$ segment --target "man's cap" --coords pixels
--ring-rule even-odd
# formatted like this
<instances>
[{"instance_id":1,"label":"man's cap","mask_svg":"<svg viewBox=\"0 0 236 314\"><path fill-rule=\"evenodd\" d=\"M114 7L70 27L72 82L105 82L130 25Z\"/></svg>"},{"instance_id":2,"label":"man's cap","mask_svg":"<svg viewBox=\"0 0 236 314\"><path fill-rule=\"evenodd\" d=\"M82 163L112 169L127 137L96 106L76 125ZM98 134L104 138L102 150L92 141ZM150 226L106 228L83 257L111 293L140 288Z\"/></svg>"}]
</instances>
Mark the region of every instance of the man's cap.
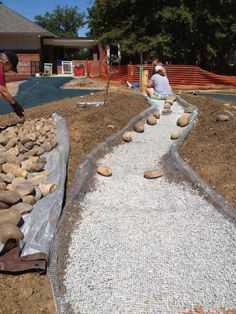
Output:
<instances>
[{"instance_id":1,"label":"man's cap","mask_svg":"<svg viewBox=\"0 0 236 314\"><path fill-rule=\"evenodd\" d=\"M8 59L12 66L12 70L17 73L17 65L19 61L18 57L14 52L10 51L4 51L4 53L8 58Z\"/></svg>"},{"instance_id":2,"label":"man's cap","mask_svg":"<svg viewBox=\"0 0 236 314\"><path fill-rule=\"evenodd\" d=\"M161 65L156 65L155 68L155 72L157 72L161 70L162 72L163 68Z\"/></svg>"}]
</instances>

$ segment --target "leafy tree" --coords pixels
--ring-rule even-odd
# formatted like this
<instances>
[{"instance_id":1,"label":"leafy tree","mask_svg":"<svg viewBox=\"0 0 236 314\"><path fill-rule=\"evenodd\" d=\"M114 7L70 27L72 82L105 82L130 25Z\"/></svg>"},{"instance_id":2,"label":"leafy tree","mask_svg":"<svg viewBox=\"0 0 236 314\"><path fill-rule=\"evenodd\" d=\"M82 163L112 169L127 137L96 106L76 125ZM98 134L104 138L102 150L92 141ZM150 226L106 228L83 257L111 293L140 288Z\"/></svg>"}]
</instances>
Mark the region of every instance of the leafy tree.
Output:
<instances>
[{"instance_id":1,"label":"leafy tree","mask_svg":"<svg viewBox=\"0 0 236 314\"><path fill-rule=\"evenodd\" d=\"M73 7L63 6L65 7L57 6L52 12L53 13L46 12L44 16L39 15L35 16L35 22L42 27L46 29L56 35L66 37L78 37L78 32L79 28L85 24L85 17L84 13L80 13L77 6Z\"/></svg>"},{"instance_id":2,"label":"leafy tree","mask_svg":"<svg viewBox=\"0 0 236 314\"><path fill-rule=\"evenodd\" d=\"M149 0L148 2L143 0L105 0L103 1L96 1L92 7L88 10L89 18L90 35L96 37L101 43L108 44L119 44L121 48L122 54L126 54L132 57L143 54L152 57L158 57L164 61L172 60L175 62L195 64L196 56L201 56L200 60L204 63L214 60L220 63L224 55L236 40L236 1L234 0L197 0L193 1L189 0Z\"/></svg>"}]
</instances>

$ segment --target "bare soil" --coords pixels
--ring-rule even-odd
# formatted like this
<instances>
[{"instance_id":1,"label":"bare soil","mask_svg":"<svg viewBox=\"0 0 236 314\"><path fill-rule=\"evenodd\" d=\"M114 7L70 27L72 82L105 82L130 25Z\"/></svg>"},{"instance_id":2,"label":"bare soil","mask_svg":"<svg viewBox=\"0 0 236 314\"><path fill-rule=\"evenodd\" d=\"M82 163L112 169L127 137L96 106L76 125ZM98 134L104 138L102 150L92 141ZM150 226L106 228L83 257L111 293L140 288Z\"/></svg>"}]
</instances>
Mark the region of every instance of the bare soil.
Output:
<instances>
[{"instance_id":1,"label":"bare soil","mask_svg":"<svg viewBox=\"0 0 236 314\"><path fill-rule=\"evenodd\" d=\"M186 101L196 106L197 106L199 112L196 127L193 129L188 138L183 144L179 151L180 156L191 165L191 166L200 176L220 194L223 195L232 206L236 207L236 147L235 143L236 135L236 104L230 103L226 103L223 101L205 97L190 95L186 93L181 95ZM217 122L216 117L220 114L226 115L229 117L229 121L225 122Z\"/></svg>"},{"instance_id":2,"label":"bare soil","mask_svg":"<svg viewBox=\"0 0 236 314\"><path fill-rule=\"evenodd\" d=\"M228 106L224 106L224 102L189 94L181 92L181 97L192 104L197 106L199 110L198 122L186 141L179 150L180 154L193 168L197 172L236 208L236 186L236 147L235 143L236 133L236 110ZM115 133L128 123L130 119L148 107L144 98L130 90L125 86L111 85L107 105L98 107L77 108L76 103L80 101L98 101L104 98L104 92L88 96L66 99L26 110L26 118L47 117L56 112L66 119L70 137L70 153L68 167L67 192L73 183L73 177L75 170L89 152L107 137ZM30 314L46 313L51 314L56 313L50 281L47 275L39 275L35 273L27 273L15 275L0 274L0 281L1 301L0 314L11 314L15 313ZM72 81L68 87L79 88L105 88L106 82L87 79L83 81ZM0 126L15 124L19 119L13 114L0 116ZM219 112L229 116L229 122L216 122L216 116Z\"/></svg>"}]
</instances>

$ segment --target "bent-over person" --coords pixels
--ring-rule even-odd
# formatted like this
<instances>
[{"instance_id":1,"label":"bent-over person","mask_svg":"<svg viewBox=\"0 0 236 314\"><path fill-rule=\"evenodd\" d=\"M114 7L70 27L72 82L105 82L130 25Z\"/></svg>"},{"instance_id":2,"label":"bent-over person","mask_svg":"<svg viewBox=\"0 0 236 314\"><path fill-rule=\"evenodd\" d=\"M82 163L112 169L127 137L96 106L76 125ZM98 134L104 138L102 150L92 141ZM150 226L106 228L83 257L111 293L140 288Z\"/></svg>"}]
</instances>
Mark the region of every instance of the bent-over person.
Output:
<instances>
[{"instance_id":1,"label":"bent-over person","mask_svg":"<svg viewBox=\"0 0 236 314\"><path fill-rule=\"evenodd\" d=\"M5 73L11 71L17 72L17 70L18 58L16 54L11 51L5 51L2 53L0 53L0 94L11 106L14 111L20 118L24 118L24 110L22 106L14 99L9 91L6 86Z\"/></svg>"}]
</instances>

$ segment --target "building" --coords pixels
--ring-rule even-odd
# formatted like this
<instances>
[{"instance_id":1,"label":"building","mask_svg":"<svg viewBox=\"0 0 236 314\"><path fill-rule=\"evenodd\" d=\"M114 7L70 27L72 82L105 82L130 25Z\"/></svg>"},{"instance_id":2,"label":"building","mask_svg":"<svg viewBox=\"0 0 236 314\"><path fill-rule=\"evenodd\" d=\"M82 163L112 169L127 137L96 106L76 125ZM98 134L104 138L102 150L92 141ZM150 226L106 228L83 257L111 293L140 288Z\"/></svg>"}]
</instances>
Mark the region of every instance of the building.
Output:
<instances>
[{"instance_id":1,"label":"building","mask_svg":"<svg viewBox=\"0 0 236 314\"><path fill-rule=\"evenodd\" d=\"M84 66L86 67L90 66L90 71L97 73L99 54L99 48L96 40L84 37L74 38L60 38L14 11L4 5L3 2L0 2L0 51L11 50L15 52L19 57L18 72L21 73L30 74L34 75L35 73L44 71L44 63L52 64L53 73L59 73L63 72L60 60L66 60L64 53L65 49L71 48L72 49L81 48L94 49L93 58L90 63L88 60L84 60ZM71 64L76 65L76 61ZM91 66L91 62L95 63ZM83 60L80 60L80 65Z\"/></svg>"}]
</instances>

